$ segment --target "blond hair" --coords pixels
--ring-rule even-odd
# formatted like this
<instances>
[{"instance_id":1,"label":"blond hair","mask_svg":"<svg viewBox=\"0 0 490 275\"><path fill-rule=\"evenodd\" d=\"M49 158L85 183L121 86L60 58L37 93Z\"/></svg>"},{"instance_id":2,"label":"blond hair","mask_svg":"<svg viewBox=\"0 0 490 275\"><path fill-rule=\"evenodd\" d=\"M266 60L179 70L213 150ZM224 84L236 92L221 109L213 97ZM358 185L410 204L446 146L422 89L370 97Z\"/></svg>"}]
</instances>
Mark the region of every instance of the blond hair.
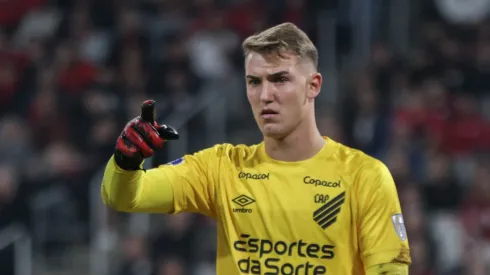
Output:
<instances>
[{"instance_id":1,"label":"blond hair","mask_svg":"<svg viewBox=\"0 0 490 275\"><path fill-rule=\"evenodd\" d=\"M245 56L252 52L269 55L273 54L283 58L289 53L293 53L303 60L308 60L312 62L317 69L318 63L318 53L316 48L305 32L304 32L293 23L283 23L270 28L246 38L242 44L242 48Z\"/></svg>"}]
</instances>

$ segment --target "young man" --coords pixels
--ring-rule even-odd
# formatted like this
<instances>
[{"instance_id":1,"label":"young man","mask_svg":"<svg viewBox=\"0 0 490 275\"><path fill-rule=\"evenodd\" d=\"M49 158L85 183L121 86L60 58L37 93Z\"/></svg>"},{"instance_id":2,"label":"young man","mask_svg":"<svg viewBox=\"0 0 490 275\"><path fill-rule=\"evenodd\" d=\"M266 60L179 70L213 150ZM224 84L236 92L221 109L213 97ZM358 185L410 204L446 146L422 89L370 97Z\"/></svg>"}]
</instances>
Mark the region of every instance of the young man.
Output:
<instances>
[{"instance_id":1,"label":"young man","mask_svg":"<svg viewBox=\"0 0 490 275\"><path fill-rule=\"evenodd\" d=\"M154 151L162 146L164 140L176 138L173 129L153 122L154 102L148 101L142 104L142 115L128 123L118 140L114 157L108 162L102 185L102 196L105 203L118 211L160 213L196 212L215 218L218 224L217 273L221 275L242 274L288 274L309 275L332 274L338 275L381 274L406 275L411 261L408 243L396 189L390 172L381 162L358 151L342 145L320 134L315 123L314 101L320 91L323 77L317 72L317 50L305 33L292 24L284 23L247 38L243 43L248 98L255 118L264 138L264 142L253 146L221 144L150 170L140 169L143 158L151 156Z\"/></svg>"}]
</instances>

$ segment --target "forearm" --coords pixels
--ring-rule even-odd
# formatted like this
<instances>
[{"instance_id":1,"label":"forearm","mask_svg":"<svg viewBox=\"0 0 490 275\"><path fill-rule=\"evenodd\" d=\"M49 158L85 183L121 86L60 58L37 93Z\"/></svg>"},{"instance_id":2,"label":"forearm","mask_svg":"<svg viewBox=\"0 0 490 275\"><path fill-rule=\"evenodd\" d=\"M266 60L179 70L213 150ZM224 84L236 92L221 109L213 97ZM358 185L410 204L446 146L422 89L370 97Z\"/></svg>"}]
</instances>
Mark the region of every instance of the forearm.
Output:
<instances>
[{"instance_id":1,"label":"forearm","mask_svg":"<svg viewBox=\"0 0 490 275\"><path fill-rule=\"evenodd\" d=\"M399 263L385 263L387 264L382 264L376 265L369 267L366 271L366 275L408 275L409 266L407 264Z\"/></svg>"},{"instance_id":2,"label":"forearm","mask_svg":"<svg viewBox=\"0 0 490 275\"><path fill-rule=\"evenodd\" d=\"M164 175L163 171L157 171L154 169L146 170L126 171L118 167L114 161L112 156L106 167L102 183L102 198L105 204L113 208L118 211L127 212L151 212L170 213L173 209L173 193L171 185Z\"/></svg>"}]
</instances>

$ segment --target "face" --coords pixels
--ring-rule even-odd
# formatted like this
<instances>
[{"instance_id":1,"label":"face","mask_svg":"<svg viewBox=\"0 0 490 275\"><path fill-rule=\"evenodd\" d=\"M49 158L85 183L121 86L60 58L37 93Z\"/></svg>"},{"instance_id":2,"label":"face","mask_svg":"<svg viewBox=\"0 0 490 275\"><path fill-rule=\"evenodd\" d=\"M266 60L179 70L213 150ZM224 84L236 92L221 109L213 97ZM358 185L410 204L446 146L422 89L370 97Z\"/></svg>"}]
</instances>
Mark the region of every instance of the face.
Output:
<instances>
[{"instance_id":1,"label":"face","mask_svg":"<svg viewBox=\"0 0 490 275\"><path fill-rule=\"evenodd\" d=\"M321 75L316 70L311 62L305 61L292 54L285 54L283 58L251 52L246 58L245 64L247 88L247 96L253 112L256 121L261 131L265 137L283 138L292 132L302 123L309 119L314 119L314 98L319 94L322 81Z\"/></svg>"}]
</instances>

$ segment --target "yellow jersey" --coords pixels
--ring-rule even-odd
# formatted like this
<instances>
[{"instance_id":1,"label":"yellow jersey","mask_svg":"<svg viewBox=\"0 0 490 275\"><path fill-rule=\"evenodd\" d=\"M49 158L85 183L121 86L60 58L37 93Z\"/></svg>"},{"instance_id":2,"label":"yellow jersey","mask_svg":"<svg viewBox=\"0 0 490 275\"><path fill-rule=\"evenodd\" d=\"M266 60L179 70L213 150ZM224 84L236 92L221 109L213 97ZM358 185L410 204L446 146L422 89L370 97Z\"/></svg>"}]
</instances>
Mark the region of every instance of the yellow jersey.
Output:
<instances>
[{"instance_id":1,"label":"yellow jersey","mask_svg":"<svg viewBox=\"0 0 490 275\"><path fill-rule=\"evenodd\" d=\"M369 266L393 262L410 264L409 246L396 188L390 172L383 163L361 152L326 138L326 146L311 159L297 162L284 162L271 159L265 152L263 143L251 146L222 144L182 158L154 169L142 172L148 178L157 182L154 188L141 188L136 195L140 202L132 207L137 210L152 212L196 212L215 218L218 228L217 275L250 274L318 275L323 274L348 275L362 275ZM168 211L158 203L158 182L170 182L173 192L173 207ZM117 168L111 159L106 172L110 174ZM102 190L105 200L109 200L110 188Z\"/></svg>"}]
</instances>

